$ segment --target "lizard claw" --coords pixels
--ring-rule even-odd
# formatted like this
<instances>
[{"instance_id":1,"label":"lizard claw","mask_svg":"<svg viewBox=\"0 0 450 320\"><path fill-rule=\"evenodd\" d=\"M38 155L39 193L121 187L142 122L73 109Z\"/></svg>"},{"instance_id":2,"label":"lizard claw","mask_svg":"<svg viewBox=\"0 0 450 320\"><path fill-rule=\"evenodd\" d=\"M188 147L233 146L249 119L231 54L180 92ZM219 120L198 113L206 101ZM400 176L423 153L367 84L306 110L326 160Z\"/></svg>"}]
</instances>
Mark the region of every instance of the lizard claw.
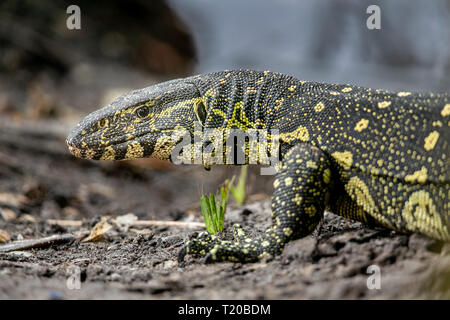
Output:
<instances>
[{"instance_id":1,"label":"lizard claw","mask_svg":"<svg viewBox=\"0 0 450 320\"><path fill-rule=\"evenodd\" d=\"M186 245L182 247L178 254L178 263L181 264L184 260L185 255L186 257L187 251L187 247Z\"/></svg>"},{"instance_id":2,"label":"lizard claw","mask_svg":"<svg viewBox=\"0 0 450 320\"><path fill-rule=\"evenodd\" d=\"M203 260L203 263L206 264L210 264L214 262L213 256L212 256L211 252L208 252L205 256Z\"/></svg>"}]
</instances>

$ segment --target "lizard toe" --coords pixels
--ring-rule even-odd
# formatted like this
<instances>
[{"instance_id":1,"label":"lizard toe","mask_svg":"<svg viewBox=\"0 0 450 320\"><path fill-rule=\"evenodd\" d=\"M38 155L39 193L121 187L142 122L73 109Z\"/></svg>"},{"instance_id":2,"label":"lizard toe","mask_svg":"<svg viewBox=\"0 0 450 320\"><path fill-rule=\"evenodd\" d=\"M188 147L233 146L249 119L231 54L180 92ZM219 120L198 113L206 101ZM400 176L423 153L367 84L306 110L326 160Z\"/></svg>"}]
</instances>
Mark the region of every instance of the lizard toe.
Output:
<instances>
[{"instance_id":1,"label":"lizard toe","mask_svg":"<svg viewBox=\"0 0 450 320\"><path fill-rule=\"evenodd\" d=\"M187 241L180 251L178 255L178 260L179 262L183 261L185 256L188 254L206 255L210 251L212 250L214 246L218 243L219 239L217 237L206 232L202 232L192 239Z\"/></svg>"},{"instance_id":2,"label":"lizard toe","mask_svg":"<svg viewBox=\"0 0 450 320\"><path fill-rule=\"evenodd\" d=\"M233 227L233 232L234 240L237 241L243 241L247 238L245 233L241 225L239 224L234 224Z\"/></svg>"}]
</instances>

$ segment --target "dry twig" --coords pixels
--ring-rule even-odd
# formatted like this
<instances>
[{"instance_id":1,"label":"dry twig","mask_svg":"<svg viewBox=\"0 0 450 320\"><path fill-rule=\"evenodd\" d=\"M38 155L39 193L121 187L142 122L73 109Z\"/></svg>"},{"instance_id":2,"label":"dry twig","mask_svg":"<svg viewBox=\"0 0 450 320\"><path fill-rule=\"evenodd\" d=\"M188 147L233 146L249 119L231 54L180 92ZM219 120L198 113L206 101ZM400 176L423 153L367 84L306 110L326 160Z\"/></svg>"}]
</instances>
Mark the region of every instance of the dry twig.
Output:
<instances>
[{"instance_id":1,"label":"dry twig","mask_svg":"<svg viewBox=\"0 0 450 320\"><path fill-rule=\"evenodd\" d=\"M18 241L10 243L0 246L0 253L4 253L13 251L29 249L30 248L49 246L51 245L67 243L72 241L76 238L71 234L65 234L61 235L55 235L39 239L34 239Z\"/></svg>"}]
</instances>

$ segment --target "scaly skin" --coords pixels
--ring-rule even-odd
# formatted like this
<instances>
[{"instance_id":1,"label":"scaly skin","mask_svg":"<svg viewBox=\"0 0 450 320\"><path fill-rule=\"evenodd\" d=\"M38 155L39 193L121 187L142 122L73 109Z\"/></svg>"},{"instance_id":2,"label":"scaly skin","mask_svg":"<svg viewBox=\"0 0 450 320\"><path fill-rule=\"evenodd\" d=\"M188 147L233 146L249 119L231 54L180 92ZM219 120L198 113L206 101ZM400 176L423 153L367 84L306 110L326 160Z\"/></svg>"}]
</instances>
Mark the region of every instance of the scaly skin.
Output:
<instances>
[{"instance_id":1,"label":"scaly skin","mask_svg":"<svg viewBox=\"0 0 450 320\"><path fill-rule=\"evenodd\" d=\"M417 232L442 241L450 241L449 197L450 193L449 139L450 135L450 94L425 94L376 90L347 85L336 85L307 82L277 73L241 70L219 72L170 81L128 93L107 106L89 115L72 131L67 140L70 151L77 157L99 160L116 160L149 157L168 160L174 147L181 139L176 133L182 128L195 136L194 124L200 122L204 128L228 129L235 128L245 131L252 129L278 129L279 133L281 163L274 184L274 193L272 201L272 226L258 239L248 239L239 227L235 227L235 241L224 241L205 233L188 242L180 254L181 259L186 254L205 254L208 261L255 261L265 256L279 254L287 242L307 235L312 232L322 218L325 209L348 218L406 233Z\"/></svg>"}]
</instances>

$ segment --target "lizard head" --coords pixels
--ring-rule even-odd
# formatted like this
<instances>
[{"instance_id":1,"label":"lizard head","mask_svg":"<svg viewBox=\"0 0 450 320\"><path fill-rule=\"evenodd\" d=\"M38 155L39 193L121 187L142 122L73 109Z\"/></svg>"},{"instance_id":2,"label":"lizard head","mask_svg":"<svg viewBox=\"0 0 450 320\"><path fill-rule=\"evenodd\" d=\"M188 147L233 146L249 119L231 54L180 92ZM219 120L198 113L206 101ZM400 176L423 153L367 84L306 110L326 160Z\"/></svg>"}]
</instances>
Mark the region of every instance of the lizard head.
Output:
<instances>
[{"instance_id":1,"label":"lizard head","mask_svg":"<svg viewBox=\"0 0 450 320\"><path fill-rule=\"evenodd\" d=\"M193 132L195 123L199 121L204 122L206 115L206 108L202 101L201 94L191 78L185 78L168 81L139 90L135 90L125 94L106 106L86 116L71 132L67 138L66 142L71 153L80 158L99 160L117 160L150 157L165 160L170 159L170 154L176 143L181 139L180 133Z\"/></svg>"}]
</instances>

